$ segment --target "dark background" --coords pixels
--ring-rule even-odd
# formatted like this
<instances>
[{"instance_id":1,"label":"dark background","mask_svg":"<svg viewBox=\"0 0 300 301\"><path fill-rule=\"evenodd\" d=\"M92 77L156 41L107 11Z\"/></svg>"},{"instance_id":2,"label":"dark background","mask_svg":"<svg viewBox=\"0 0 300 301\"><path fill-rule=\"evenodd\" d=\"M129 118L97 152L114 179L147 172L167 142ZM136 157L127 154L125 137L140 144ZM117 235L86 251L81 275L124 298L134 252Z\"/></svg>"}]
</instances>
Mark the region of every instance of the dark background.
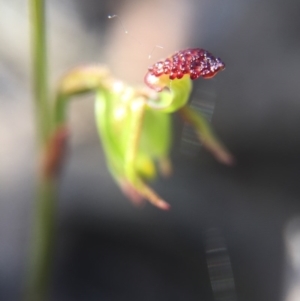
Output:
<instances>
[{"instance_id":1,"label":"dark background","mask_svg":"<svg viewBox=\"0 0 300 301\"><path fill-rule=\"evenodd\" d=\"M165 27L156 32L159 38L152 45L159 44L163 38L166 53L174 52L173 47L202 47L221 57L226 64L226 70L209 83L199 79L195 85L192 103L200 96L214 102L213 126L221 139L236 157L237 164L231 168L219 165L204 149L197 147L190 152L182 151L182 124L175 117L176 131L173 154L175 172L172 178L159 180L152 185L173 207L168 213L146 204L143 208L134 208L120 192L108 174L92 120L92 101L74 105L71 122L74 133L71 140L69 157L61 179L58 213L56 257L52 287L52 300L214 300L207 264L206 237L211 229L217 229L218 236L224 240L228 250L221 256L230 257L235 286L227 295L221 290L216 300L233 300L258 301L300 300L300 296L288 300L289 291L297 280L297 272L290 266L286 228L293 219L299 216L300 138L298 132L300 124L300 21L299 17L300 5L299 1L239 1L235 0L215 1L144 1L156 12L143 15L138 9L141 4L133 1L78 1L49 1L49 17L51 72L53 85L63 70L80 63L98 61L113 66L113 71L128 81L137 82L127 65L140 67L142 62L125 55L134 48L136 37L144 43L149 37L134 33L142 24L133 24L132 37L124 33L122 27L107 19L107 15L117 13L128 27L138 17L146 21L143 26L154 27L161 13L171 19L159 19L167 28L170 41L163 34ZM26 7L18 1L11 1L11 7L2 0L1 7L10 22L2 16L0 82L1 163L0 180L0 300L18 300L24 280L33 206L34 170L34 134L30 96L28 46L26 27ZM114 35L121 46L112 48ZM152 57L158 59L163 55L157 49ZM219 277L225 279L224 269L220 268ZM118 36L124 38L129 44L123 45ZM149 64L146 51L143 64ZM9 23L15 22L17 29Z\"/></svg>"}]
</instances>

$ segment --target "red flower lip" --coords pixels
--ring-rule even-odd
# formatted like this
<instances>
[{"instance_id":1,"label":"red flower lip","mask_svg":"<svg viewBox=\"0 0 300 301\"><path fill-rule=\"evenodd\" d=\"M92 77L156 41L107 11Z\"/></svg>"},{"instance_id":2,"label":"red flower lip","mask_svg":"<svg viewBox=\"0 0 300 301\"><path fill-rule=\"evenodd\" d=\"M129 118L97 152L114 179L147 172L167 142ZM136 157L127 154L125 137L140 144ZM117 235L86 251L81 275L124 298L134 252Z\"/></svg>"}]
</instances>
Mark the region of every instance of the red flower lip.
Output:
<instances>
[{"instance_id":1,"label":"red flower lip","mask_svg":"<svg viewBox=\"0 0 300 301\"><path fill-rule=\"evenodd\" d=\"M225 69L225 65L220 59L215 57L209 52L203 49L199 48L192 49L187 49L179 51L174 54L170 57L164 60L158 62L148 68L150 74L158 77L162 75L169 75L169 79L173 80L177 78L177 79L181 79L185 75L189 75L192 80L202 77L206 79L211 78L217 74L220 71Z\"/></svg>"}]
</instances>

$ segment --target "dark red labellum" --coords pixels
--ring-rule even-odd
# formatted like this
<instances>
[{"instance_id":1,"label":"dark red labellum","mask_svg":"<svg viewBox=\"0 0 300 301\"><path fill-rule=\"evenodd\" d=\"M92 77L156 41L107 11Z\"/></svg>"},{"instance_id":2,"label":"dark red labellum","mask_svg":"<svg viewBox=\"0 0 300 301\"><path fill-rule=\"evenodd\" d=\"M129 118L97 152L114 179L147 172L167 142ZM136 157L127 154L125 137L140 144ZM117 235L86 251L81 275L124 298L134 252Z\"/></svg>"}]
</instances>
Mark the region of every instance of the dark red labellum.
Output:
<instances>
[{"instance_id":1,"label":"dark red labellum","mask_svg":"<svg viewBox=\"0 0 300 301\"><path fill-rule=\"evenodd\" d=\"M192 80L196 79L200 77L207 78L211 78L217 73L225 68L225 64L218 58L215 57L210 53L204 49L196 48L194 49L188 49L179 51L174 54L170 57L163 61L159 61L152 66L148 68L150 74L158 77L164 74L169 76L171 80L175 79L179 79L188 74Z\"/></svg>"}]
</instances>

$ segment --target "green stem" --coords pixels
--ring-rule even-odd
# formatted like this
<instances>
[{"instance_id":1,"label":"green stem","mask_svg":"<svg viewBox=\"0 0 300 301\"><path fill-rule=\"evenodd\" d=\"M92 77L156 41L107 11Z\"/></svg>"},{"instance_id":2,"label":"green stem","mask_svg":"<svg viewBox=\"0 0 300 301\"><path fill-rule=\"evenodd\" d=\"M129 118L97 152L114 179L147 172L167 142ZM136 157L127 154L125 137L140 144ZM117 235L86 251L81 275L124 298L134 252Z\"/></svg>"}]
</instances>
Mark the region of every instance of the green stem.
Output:
<instances>
[{"instance_id":1,"label":"green stem","mask_svg":"<svg viewBox=\"0 0 300 301\"><path fill-rule=\"evenodd\" d=\"M38 134L38 137L40 145L44 145L49 137L51 122L50 110L50 106L48 98L48 90L47 67L46 35L45 6L44 0L29 0L31 16L32 53L33 83L33 89L35 102L36 118Z\"/></svg>"},{"instance_id":2,"label":"green stem","mask_svg":"<svg viewBox=\"0 0 300 301\"><path fill-rule=\"evenodd\" d=\"M31 257L28 284L26 295L26 301L46 301L49 291L49 286L51 271L53 252L55 221L55 185L53 179L44 179L38 183L38 196L35 210L36 214L34 223L32 248L31 253Z\"/></svg>"},{"instance_id":3,"label":"green stem","mask_svg":"<svg viewBox=\"0 0 300 301\"><path fill-rule=\"evenodd\" d=\"M27 284L25 299L29 301L45 301L47 297L49 285L50 271L52 265L53 243L55 216L56 197L55 178L45 174L44 162L48 152L47 147L48 146L51 132L51 108L48 95L47 62L46 39L45 5L44 0L29 0L31 28L32 56L32 75L36 120L38 147L38 157L40 161L38 166L36 202L34 209L33 233L30 257L30 264L28 273Z\"/></svg>"}]
</instances>

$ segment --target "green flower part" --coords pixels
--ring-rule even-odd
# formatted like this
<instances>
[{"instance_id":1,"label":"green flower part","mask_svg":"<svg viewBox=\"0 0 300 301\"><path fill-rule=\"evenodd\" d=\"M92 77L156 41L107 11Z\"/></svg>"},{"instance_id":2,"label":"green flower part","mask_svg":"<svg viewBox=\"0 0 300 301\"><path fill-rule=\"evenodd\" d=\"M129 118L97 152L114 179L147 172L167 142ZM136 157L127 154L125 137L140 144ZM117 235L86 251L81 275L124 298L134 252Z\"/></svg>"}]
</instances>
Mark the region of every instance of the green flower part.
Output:
<instances>
[{"instance_id":1,"label":"green flower part","mask_svg":"<svg viewBox=\"0 0 300 301\"><path fill-rule=\"evenodd\" d=\"M135 203L139 204L145 199L161 209L169 209L170 205L166 202L146 183L155 178L159 172L166 177L171 174L172 168L169 156L172 139L172 126L170 113L178 111L183 119L193 126L204 146L221 162L229 165L233 163L233 158L223 145L216 139L209 125L203 116L187 106L188 101L192 88L192 80L199 77L210 78L225 68L220 59L214 57L208 52L202 49L189 49L178 52L164 61L159 62L150 67L145 77L146 88L135 88L113 78L109 73L107 69L101 66L91 66L74 69L64 76L59 87L55 105L55 132L60 133L62 128L66 129L66 107L71 96L87 92L94 92L96 96L95 105L95 118L99 134L105 153L108 168L116 182L127 197Z\"/></svg>"}]
</instances>

